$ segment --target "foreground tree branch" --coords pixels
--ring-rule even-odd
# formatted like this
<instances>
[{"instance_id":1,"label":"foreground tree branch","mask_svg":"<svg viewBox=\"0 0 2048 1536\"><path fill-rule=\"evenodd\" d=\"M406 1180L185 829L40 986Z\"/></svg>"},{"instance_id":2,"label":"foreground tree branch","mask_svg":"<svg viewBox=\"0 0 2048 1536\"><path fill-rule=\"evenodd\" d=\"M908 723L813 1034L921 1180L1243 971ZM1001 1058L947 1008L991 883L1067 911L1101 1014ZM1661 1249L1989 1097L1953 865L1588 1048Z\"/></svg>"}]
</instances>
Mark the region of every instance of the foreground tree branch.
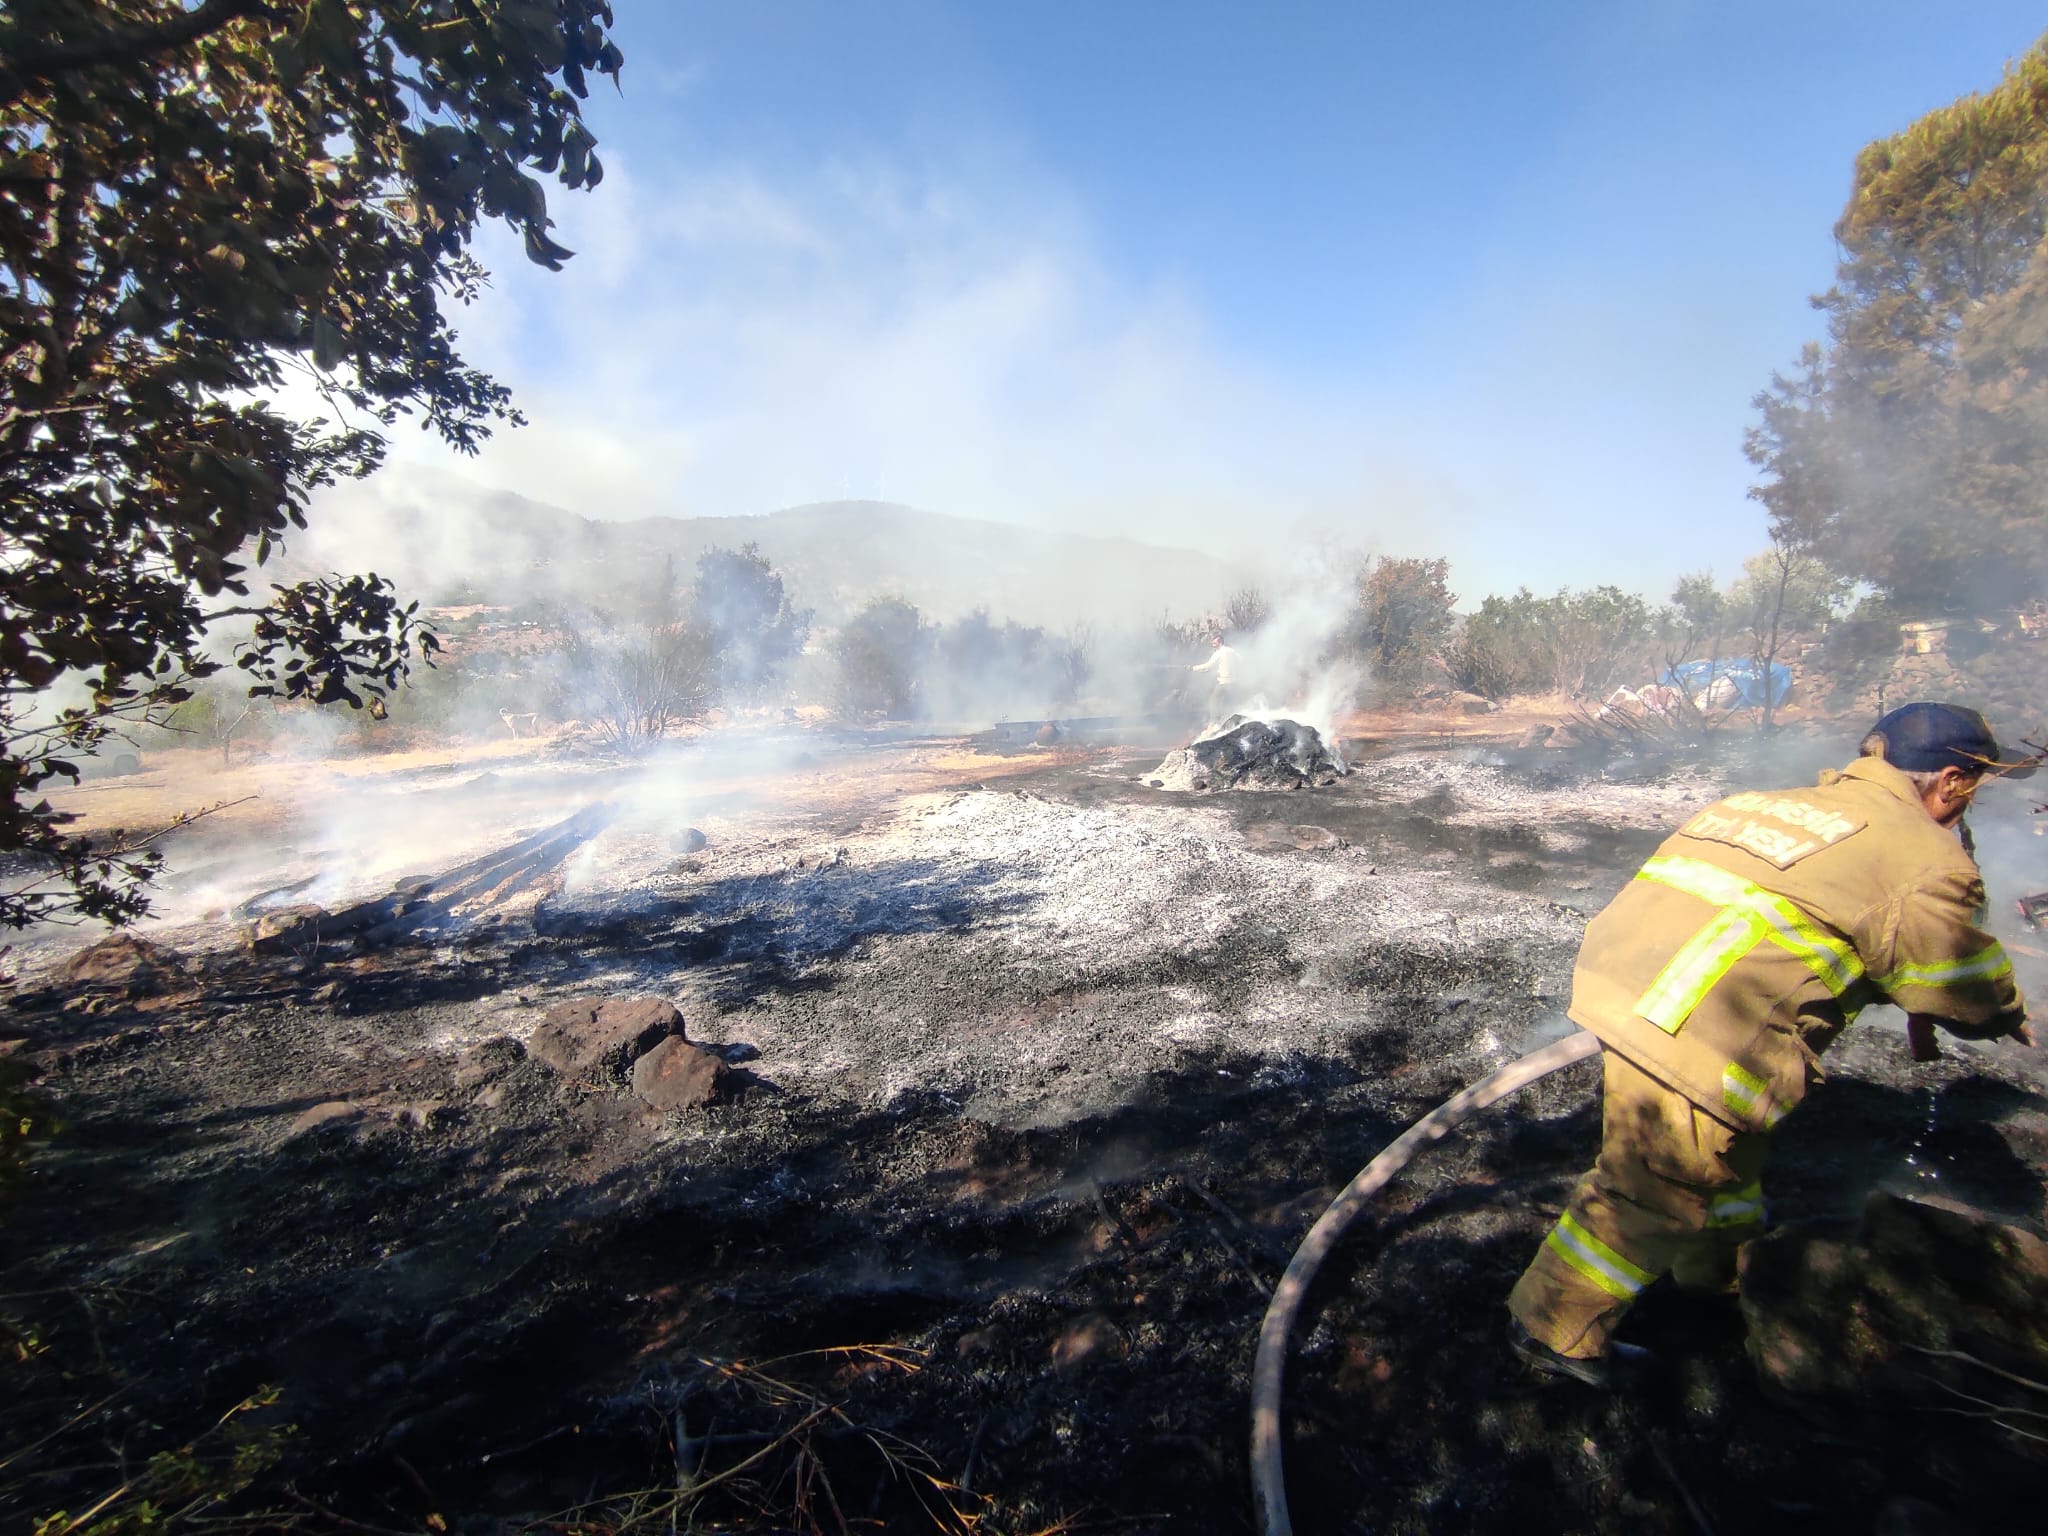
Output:
<instances>
[{"instance_id":1,"label":"foreground tree branch","mask_svg":"<svg viewBox=\"0 0 2048 1536\"><path fill-rule=\"evenodd\" d=\"M18 42L18 26L0 35L0 107L13 103L31 83L103 64L131 63L147 59L185 43L196 41L238 19L278 14L265 0L205 0L194 9L154 25L107 29L97 35L75 41L40 45Z\"/></svg>"},{"instance_id":2,"label":"foreground tree branch","mask_svg":"<svg viewBox=\"0 0 2048 1536\"><path fill-rule=\"evenodd\" d=\"M70 778L122 722L162 717L201 680L232 664L255 696L372 708L436 647L416 610L375 574L327 577L251 597L249 576L305 524L311 494L381 463L384 430L411 414L465 452L517 415L504 388L459 356L447 304L472 299L486 280L469 247L485 219L511 225L536 263L557 269L570 254L550 238L544 179L587 188L603 175L579 107L589 70L618 79L608 0L153 0L17 0L0 26L0 861L26 860L62 893L29 903L0 894L0 926L66 913L121 919L146 907L138 877L75 836L37 791ZM331 415L299 420L273 403L296 371L317 377ZM247 636L225 645L217 625L248 624Z\"/></svg>"}]
</instances>

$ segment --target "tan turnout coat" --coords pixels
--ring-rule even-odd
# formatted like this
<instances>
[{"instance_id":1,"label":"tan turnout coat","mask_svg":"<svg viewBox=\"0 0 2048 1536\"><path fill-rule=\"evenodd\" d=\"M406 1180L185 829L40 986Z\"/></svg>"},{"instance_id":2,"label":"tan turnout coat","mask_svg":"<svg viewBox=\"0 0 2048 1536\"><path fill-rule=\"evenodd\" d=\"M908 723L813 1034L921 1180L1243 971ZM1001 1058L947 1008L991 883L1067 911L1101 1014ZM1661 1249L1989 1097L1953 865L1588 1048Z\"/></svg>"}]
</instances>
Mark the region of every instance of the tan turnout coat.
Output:
<instances>
[{"instance_id":1,"label":"tan turnout coat","mask_svg":"<svg viewBox=\"0 0 2048 1536\"><path fill-rule=\"evenodd\" d=\"M1766 1130L1801 1100L1821 1053L1865 1005L1889 999L1910 1013L1936 1016L1965 1038L2006 1035L2025 1020L2024 1006L2003 947L1979 927L1985 896L1978 870L1955 836L1928 817L1909 777L1875 758L1863 758L1811 789L1739 793L1700 811L1664 843L1636 877L1590 924L1575 969L1570 1017L1614 1049L1735 1130Z\"/></svg>"}]
</instances>

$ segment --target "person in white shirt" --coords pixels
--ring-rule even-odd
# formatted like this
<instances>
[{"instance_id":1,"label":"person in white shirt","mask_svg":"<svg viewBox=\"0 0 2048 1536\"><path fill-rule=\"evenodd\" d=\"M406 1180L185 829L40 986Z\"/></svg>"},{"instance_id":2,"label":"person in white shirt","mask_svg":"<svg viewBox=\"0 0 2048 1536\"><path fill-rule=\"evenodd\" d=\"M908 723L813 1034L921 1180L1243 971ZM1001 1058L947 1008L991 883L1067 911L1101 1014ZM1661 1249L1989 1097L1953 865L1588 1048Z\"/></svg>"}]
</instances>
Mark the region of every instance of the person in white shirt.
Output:
<instances>
[{"instance_id":1,"label":"person in white shirt","mask_svg":"<svg viewBox=\"0 0 2048 1536\"><path fill-rule=\"evenodd\" d=\"M1210 722L1217 722L1227 718L1234 699L1234 669L1235 653L1221 633L1212 637L1212 653L1208 659L1190 667L1192 673L1214 672L1213 682L1205 708Z\"/></svg>"}]
</instances>

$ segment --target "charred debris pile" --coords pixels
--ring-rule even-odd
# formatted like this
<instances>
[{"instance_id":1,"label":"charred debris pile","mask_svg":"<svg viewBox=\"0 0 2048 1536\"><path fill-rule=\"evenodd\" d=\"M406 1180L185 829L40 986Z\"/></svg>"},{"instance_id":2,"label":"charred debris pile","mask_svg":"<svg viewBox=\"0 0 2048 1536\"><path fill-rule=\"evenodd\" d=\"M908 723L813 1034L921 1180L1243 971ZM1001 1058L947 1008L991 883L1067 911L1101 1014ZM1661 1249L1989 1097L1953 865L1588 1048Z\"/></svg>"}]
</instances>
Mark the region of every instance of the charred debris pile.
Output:
<instances>
[{"instance_id":1,"label":"charred debris pile","mask_svg":"<svg viewBox=\"0 0 2048 1536\"><path fill-rule=\"evenodd\" d=\"M1341 757L1315 728L1287 718L1263 719L1232 715L1184 747L1173 750L1143 779L1150 788L1196 792L1233 789L1278 790L1327 787L1349 771Z\"/></svg>"}]
</instances>

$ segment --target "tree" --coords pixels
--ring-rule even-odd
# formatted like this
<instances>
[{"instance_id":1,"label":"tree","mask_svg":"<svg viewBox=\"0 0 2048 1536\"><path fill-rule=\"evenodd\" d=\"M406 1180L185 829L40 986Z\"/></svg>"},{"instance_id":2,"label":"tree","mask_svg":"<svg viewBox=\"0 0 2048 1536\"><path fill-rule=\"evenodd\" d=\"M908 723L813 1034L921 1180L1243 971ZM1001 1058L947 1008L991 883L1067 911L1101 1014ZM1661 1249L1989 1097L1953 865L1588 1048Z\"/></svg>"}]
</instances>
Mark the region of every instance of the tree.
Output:
<instances>
[{"instance_id":1,"label":"tree","mask_svg":"<svg viewBox=\"0 0 2048 1536\"><path fill-rule=\"evenodd\" d=\"M1660 637L1663 643L1663 664L1669 670L1694 659L1713 659L1720 654L1722 640L1731 621L1728 600L1720 590L1711 572L1702 570L1682 577L1673 589L1669 607L1659 617Z\"/></svg>"},{"instance_id":2,"label":"tree","mask_svg":"<svg viewBox=\"0 0 2048 1536\"><path fill-rule=\"evenodd\" d=\"M169 711L163 722L165 729L219 747L223 769L233 766L233 740L257 706L244 690L217 686L211 681L194 689L190 698Z\"/></svg>"},{"instance_id":3,"label":"tree","mask_svg":"<svg viewBox=\"0 0 2048 1536\"><path fill-rule=\"evenodd\" d=\"M1075 704L1095 673L1093 627L1084 621L1069 626L1054 646L1055 702L1064 706Z\"/></svg>"},{"instance_id":4,"label":"tree","mask_svg":"<svg viewBox=\"0 0 2048 1536\"><path fill-rule=\"evenodd\" d=\"M1234 638L1245 638L1257 632L1272 617L1272 607L1262 588L1256 584L1248 583L1237 587L1227 598L1222 616L1225 633Z\"/></svg>"},{"instance_id":5,"label":"tree","mask_svg":"<svg viewBox=\"0 0 2048 1536\"><path fill-rule=\"evenodd\" d=\"M578 108L589 71L619 77L607 0L17 0L0 13L0 855L27 855L39 879L0 895L0 924L71 912L120 921L146 909L147 859L108 861L36 795L129 721L158 718L222 665L222 643L237 640L250 693L361 706L399 684L434 640L375 574L305 582L250 601L245 549L260 566L304 520L311 491L378 465L384 430L409 413L466 452L514 413L506 390L459 357L447 305L472 301L486 279L468 246L485 218L514 225L533 261L555 268L570 254L550 240L543 176L577 189L603 174ZM292 377L312 381L333 410L330 420L297 420L275 402Z\"/></svg>"},{"instance_id":6,"label":"tree","mask_svg":"<svg viewBox=\"0 0 2048 1536\"><path fill-rule=\"evenodd\" d=\"M1545 685L1539 680L1533 606L1538 600L1524 588L1512 599L1490 594L1459 628L1449 650L1448 662L1453 679L1461 688L1498 700Z\"/></svg>"},{"instance_id":7,"label":"tree","mask_svg":"<svg viewBox=\"0 0 2048 1536\"><path fill-rule=\"evenodd\" d=\"M922 677L932 645L933 631L915 606L898 596L872 599L840 629L829 647L836 669L835 703L848 714L878 713L902 719L917 715L922 703Z\"/></svg>"},{"instance_id":8,"label":"tree","mask_svg":"<svg viewBox=\"0 0 2048 1536\"><path fill-rule=\"evenodd\" d=\"M1636 649L1649 633L1649 611L1642 598L1610 585L1577 592L1561 591L1542 608L1541 642L1553 686L1575 698L1605 694L1619 680L1622 667L1635 659Z\"/></svg>"},{"instance_id":9,"label":"tree","mask_svg":"<svg viewBox=\"0 0 2048 1536\"><path fill-rule=\"evenodd\" d=\"M2024 603L2048 590L2048 195L2048 42L2015 62L1999 85L1927 114L1903 132L1865 147L1857 159L1852 195L1835 231L1841 253L1834 287L1814 301L1827 317L1828 344L1806 348L1794 376L1777 376L1755 402L1760 417L1745 446L1766 477L1753 494L1769 508L1775 535L1823 554L1834 571L1875 586L1909 610L1970 612Z\"/></svg>"},{"instance_id":10,"label":"tree","mask_svg":"<svg viewBox=\"0 0 2048 1536\"><path fill-rule=\"evenodd\" d=\"M1455 622L1456 597L1448 588L1448 560L1379 558L1362 567L1358 580L1358 646L1377 677L1391 683L1414 684L1440 659Z\"/></svg>"},{"instance_id":11,"label":"tree","mask_svg":"<svg viewBox=\"0 0 2048 1536\"><path fill-rule=\"evenodd\" d=\"M1651 634L1650 611L1642 599L1610 585L1576 592L1564 588L1552 597L1539 598L1524 587L1510 598L1488 597L1467 621L1452 650L1450 669L1461 685L1496 699L1529 690L1557 690L1577 698L1607 692L1623 668L1633 663Z\"/></svg>"},{"instance_id":12,"label":"tree","mask_svg":"<svg viewBox=\"0 0 2048 1536\"><path fill-rule=\"evenodd\" d=\"M782 579L752 542L748 542L736 550L713 548L698 558L691 602L692 621L708 634L716 657L720 690L729 701L756 703L783 666L801 650L809 634L811 614L793 609Z\"/></svg>"},{"instance_id":13,"label":"tree","mask_svg":"<svg viewBox=\"0 0 2048 1536\"><path fill-rule=\"evenodd\" d=\"M1764 698L1759 720L1760 729L1769 730L1781 698L1771 679L1786 638L1795 631L1818 629L1839 610L1847 594L1848 582L1830 572L1816 554L1776 531L1769 548L1745 563L1743 579L1736 583L1723 606L1743 625L1749 656L1761 678Z\"/></svg>"}]
</instances>

